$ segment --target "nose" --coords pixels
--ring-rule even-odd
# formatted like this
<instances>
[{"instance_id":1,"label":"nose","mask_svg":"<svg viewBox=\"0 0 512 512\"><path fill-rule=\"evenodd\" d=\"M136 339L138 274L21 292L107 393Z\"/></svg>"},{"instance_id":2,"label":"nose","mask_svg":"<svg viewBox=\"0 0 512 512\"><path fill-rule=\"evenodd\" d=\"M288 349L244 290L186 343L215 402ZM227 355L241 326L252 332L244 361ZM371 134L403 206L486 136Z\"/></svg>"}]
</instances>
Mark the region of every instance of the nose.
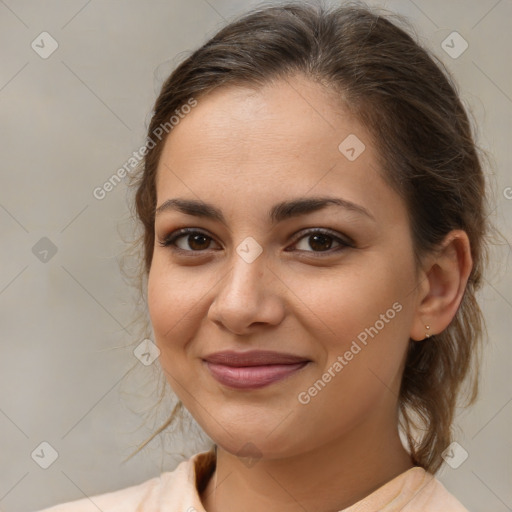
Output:
<instances>
[{"instance_id":1,"label":"nose","mask_svg":"<svg viewBox=\"0 0 512 512\"><path fill-rule=\"evenodd\" d=\"M269 326L276 326L283 320L285 312L284 299L279 291L284 286L267 264L264 254L260 255L255 261L248 263L235 252L232 266L220 281L216 289L216 293L208 311L208 319L215 323L220 327L239 335L252 334L258 327Z\"/></svg>"}]
</instances>

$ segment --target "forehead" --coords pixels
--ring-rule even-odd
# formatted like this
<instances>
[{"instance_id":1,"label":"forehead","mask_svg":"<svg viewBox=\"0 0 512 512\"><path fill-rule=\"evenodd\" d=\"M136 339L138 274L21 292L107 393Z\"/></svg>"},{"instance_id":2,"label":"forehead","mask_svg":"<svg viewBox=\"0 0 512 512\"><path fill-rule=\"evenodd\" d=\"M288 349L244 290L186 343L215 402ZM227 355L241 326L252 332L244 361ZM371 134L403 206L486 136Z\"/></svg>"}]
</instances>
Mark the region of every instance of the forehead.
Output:
<instances>
[{"instance_id":1,"label":"forehead","mask_svg":"<svg viewBox=\"0 0 512 512\"><path fill-rule=\"evenodd\" d=\"M276 201L286 196L305 196L309 190L312 194L341 193L348 200L361 203L374 204L385 199L396 200L388 189L384 194L381 187L387 187L381 176L374 147L367 131L358 120L343 107L342 99L320 85L302 77L294 77L280 80L259 88L236 86L222 87L197 99L196 107L175 126L168 136L160 159L157 176L157 200L159 205L170 196L196 196L213 195L221 202L231 196L242 197L245 205L252 201L255 207L263 200Z\"/></svg>"},{"instance_id":2,"label":"forehead","mask_svg":"<svg viewBox=\"0 0 512 512\"><path fill-rule=\"evenodd\" d=\"M242 158L247 162L252 159L261 159L262 165L272 154L272 160L288 157L316 159L321 152L324 160L335 160L341 157L338 146L348 136L355 131L369 148L369 136L357 120L343 108L341 98L337 102L334 92L299 75L278 80L263 87L233 86L221 87L199 98L198 103L172 130L165 143L162 160L168 162L184 158L202 160L207 154L211 165L218 160Z\"/></svg>"},{"instance_id":3,"label":"forehead","mask_svg":"<svg viewBox=\"0 0 512 512\"><path fill-rule=\"evenodd\" d=\"M334 93L329 93L327 89L302 77L298 76L279 80L262 87L234 86L222 87L199 98L197 107L192 110L180 124L173 129L166 145L175 148L193 142L197 152L204 149L205 144L209 144L208 151L214 151L212 158L218 153L229 152L230 156L236 153L262 153L266 151L282 154L299 149L302 156L308 154L312 148L310 143L321 144L321 148L338 157L336 141L340 141L347 130L354 129L358 122L348 114L334 98ZM362 128L358 126L358 131L362 132Z\"/></svg>"}]
</instances>

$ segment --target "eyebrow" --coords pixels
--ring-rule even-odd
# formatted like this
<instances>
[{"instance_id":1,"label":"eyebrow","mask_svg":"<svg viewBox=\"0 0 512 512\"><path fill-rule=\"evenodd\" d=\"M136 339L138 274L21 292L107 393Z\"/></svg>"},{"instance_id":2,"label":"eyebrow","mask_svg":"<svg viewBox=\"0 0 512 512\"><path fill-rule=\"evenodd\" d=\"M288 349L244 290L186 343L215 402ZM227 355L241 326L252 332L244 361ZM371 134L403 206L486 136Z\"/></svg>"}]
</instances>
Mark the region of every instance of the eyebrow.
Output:
<instances>
[{"instance_id":1,"label":"eyebrow","mask_svg":"<svg viewBox=\"0 0 512 512\"><path fill-rule=\"evenodd\" d=\"M361 214L375 221L375 217L364 207L355 203L341 198L329 197L303 197L278 203L271 208L268 214L269 219L272 224L276 224L285 220L291 218L321 210L331 205L337 206L353 212ZM189 215L206 218L218 221L227 226L225 218L221 210L220 210L213 205L199 200L175 198L173 199L168 199L155 210L155 216L166 211L178 211Z\"/></svg>"}]
</instances>

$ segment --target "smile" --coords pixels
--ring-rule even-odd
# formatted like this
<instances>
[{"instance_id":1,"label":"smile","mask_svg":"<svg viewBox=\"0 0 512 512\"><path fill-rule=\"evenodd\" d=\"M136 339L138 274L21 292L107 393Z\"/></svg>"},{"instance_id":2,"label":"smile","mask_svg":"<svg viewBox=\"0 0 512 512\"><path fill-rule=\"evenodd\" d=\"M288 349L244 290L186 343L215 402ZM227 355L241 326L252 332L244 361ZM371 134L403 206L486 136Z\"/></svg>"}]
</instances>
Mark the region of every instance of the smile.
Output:
<instances>
[{"instance_id":1,"label":"smile","mask_svg":"<svg viewBox=\"0 0 512 512\"><path fill-rule=\"evenodd\" d=\"M229 366L225 364L216 363L205 361L207 367L210 373L216 380L222 384L233 388L242 389L254 389L263 387L286 378L298 371L308 364L308 361L286 364L277 364L253 366Z\"/></svg>"},{"instance_id":2,"label":"smile","mask_svg":"<svg viewBox=\"0 0 512 512\"><path fill-rule=\"evenodd\" d=\"M263 387L286 378L300 370L310 362L308 358L296 354L262 350L251 350L247 351L225 350L225 351L212 353L206 356L203 360L214 379L226 386L238 389L255 389Z\"/></svg>"}]
</instances>

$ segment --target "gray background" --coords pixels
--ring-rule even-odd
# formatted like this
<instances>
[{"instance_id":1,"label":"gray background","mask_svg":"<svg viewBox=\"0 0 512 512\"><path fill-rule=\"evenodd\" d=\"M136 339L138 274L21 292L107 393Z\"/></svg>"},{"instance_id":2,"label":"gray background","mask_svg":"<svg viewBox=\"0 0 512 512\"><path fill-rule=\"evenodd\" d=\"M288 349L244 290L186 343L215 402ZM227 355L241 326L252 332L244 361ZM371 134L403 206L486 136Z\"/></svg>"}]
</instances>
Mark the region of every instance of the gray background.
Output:
<instances>
[{"instance_id":1,"label":"gray background","mask_svg":"<svg viewBox=\"0 0 512 512\"><path fill-rule=\"evenodd\" d=\"M0 0L0 114L1 118L0 255L0 511L28 511L136 484L175 467L180 459L171 452L182 449L187 456L204 447L205 438L191 444L178 436L152 442L144 451L123 465L122 460L151 432L170 404L164 402L160 415L144 417L156 401L158 362L145 367L132 352L142 339L129 324L134 314L134 292L121 277L117 260L124 247L119 230L130 233L126 183L121 183L102 200L94 199L93 190L114 174L143 143L152 105L164 77L187 52L201 44L230 18L256 2L235 0L116 1L85 0L49 1ZM478 128L480 145L494 155L489 179L495 192L492 217L508 240L512 240L512 183L510 143L512 106L511 36L512 0L455 1L394 0L377 4L409 17L425 45L434 50L456 76L464 102L472 111ZM455 470L445 464L438 477L471 511L512 511L512 448L510 432L512 413L511 359L512 303L511 250L507 242L495 247L496 271L488 276L481 298L488 325L489 339L484 367L481 398L473 409L458 414L457 442L470 454L467 460ZM442 41L455 29L470 45L462 55L454 60L441 47ZM45 60L31 46L32 40L49 50L49 39L42 45L38 36L46 30L60 46ZM59 454L48 470L39 465L50 452L35 448L47 441ZM188 439L198 438L197 429L190 430Z\"/></svg>"}]
</instances>

